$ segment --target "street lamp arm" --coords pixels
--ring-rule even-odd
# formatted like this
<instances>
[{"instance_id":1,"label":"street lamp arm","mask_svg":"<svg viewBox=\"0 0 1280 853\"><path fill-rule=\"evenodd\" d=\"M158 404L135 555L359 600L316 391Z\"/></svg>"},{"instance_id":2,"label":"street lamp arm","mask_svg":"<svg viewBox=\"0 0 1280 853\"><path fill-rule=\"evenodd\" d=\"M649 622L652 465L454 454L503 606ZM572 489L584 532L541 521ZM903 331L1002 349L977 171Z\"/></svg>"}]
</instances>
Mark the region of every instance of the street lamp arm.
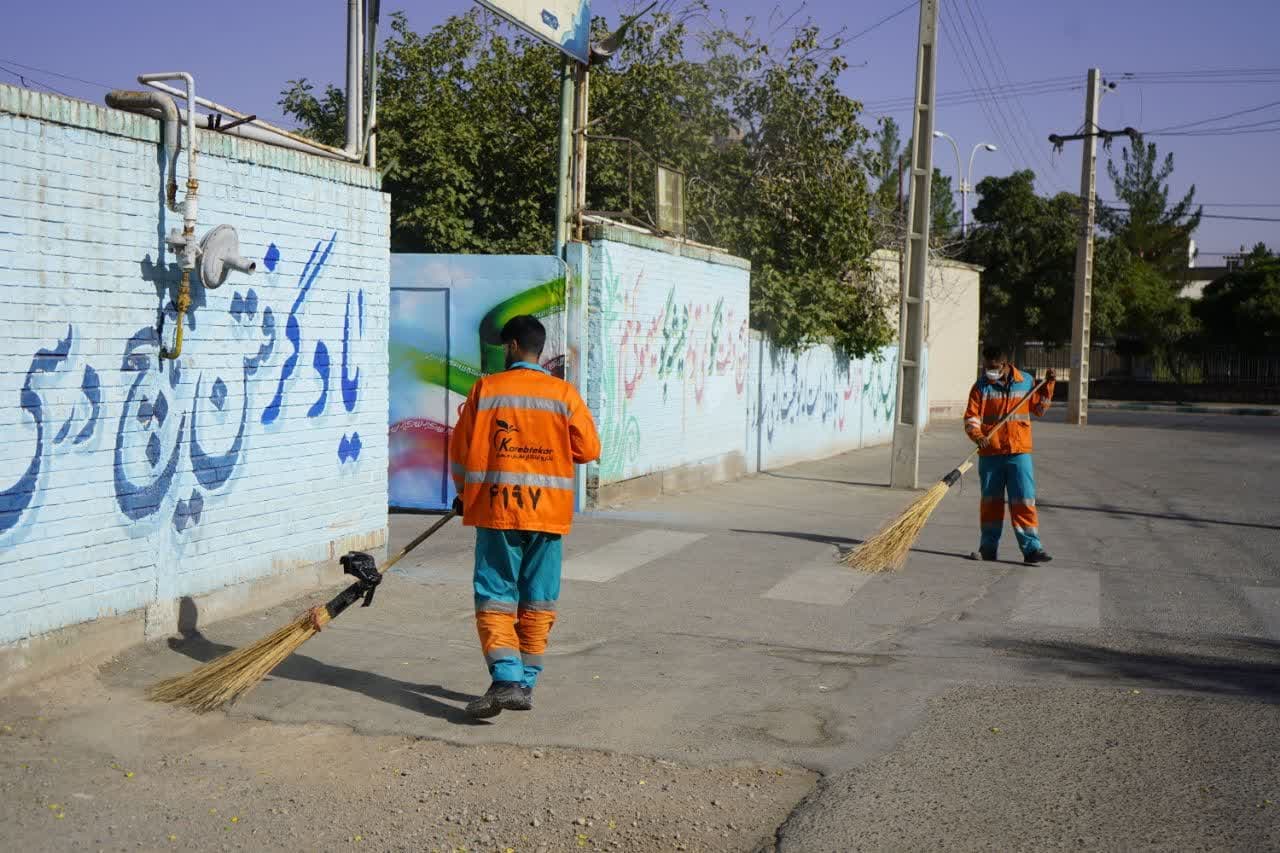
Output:
<instances>
[{"instance_id":1,"label":"street lamp arm","mask_svg":"<svg viewBox=\"0 0 1280 853\"><path fill-rule=\"evenodd\" d=\"M970 189L973 189L972 180L974 160L979 149L993 152L998 150L996 146L990 143L978 143L972 148L968 170L967 177L964 179Z\"/></svg>"},{"instance_id":2,"label":"street lamp arm","mask_svg":"<svg viewBox=\"0 0 1280 853\"><path fill-rule=\"evenodd\" d=\"M934 132L935 138L943 138L947 140L953 149L955 155L957 166L957 180L963 187L964 176L962 170L961 157L958 144L952 136L942 131L935 131Z\"/></svg>"}]
</instances>

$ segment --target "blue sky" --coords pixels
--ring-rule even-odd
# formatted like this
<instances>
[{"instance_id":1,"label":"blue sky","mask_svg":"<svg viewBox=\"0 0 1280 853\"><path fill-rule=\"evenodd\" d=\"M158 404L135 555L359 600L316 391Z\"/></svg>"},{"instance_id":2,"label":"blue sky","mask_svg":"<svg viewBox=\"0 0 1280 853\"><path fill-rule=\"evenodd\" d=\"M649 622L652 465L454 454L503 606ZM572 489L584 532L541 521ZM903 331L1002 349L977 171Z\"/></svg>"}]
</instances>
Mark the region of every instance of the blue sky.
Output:
<instances>
[{"instance_id":1,"label":"blue sky","mask_svg":"<svg viewBox=\"0 0 1280 853\"><path fill-rule=\"evenodd\" d=\"M965 158L975 142L995 142L1001 152L977 156L974 178L1032 167L1043 190L1078 190L1080 153L1077 143L1055 156L1046 141L1049 132L1072 133L1082 124L1085 69L1096 65L1118 88L1102 100L1102 126L1154 130L1277 103L1269 107L1194 128L1238 127L1280 117L1280 61L1273 58L1280 5L1262 0L1238 0L1216 7L1194 1L1082 0L1064 4L1018 0L941 0L944 27L939 46L939 93L1045 80L1055 81L1020 99L942 104L936 126L957 138ZM47 0L10 5L0 37L0 81L48 86L101 104L106 87L131 86L138 72L192 70L202 95L280 121L278 95L287 80L304 76L319 84L343 80L346 3L290 0L225 1L215 13L200 5L104 4L97 0ZM1271 165L1280 123L1243 128L1228 135L1157 137L1161 150L1176 154L1175 191L1194 182L1208 215L1280 218L1280 173ZM869 105L868 119L887 111L909 130L910 109L885 104L912 95L918 13L913 7L847 46L851 67L842 81L846 91ZM799 11L829 31L857 33L904 8L907 0L812 0L806 3L736 0L731 18L755 15L766 20L775 8ZM1280 223L1206 219L1197 235L1202 265L1217 260L1209 255L1261 240L1280 248ZM468 0L387 0L383 13L403 8L416 28L424 29L474 5ZM1200 74L1189 84L1152 73L1277 68L1257 82L1243 82L1243 73ZM638 6L636 0L594 0L593 12L611 19ZM949 175L956 171L955 154L944 142L935 151L936 164ZM1100 171L1099 195L1110 198L1110 180ZM1142 83L1126 79L1127 71L1146 75Z\"/></svg>"}]
</instances>

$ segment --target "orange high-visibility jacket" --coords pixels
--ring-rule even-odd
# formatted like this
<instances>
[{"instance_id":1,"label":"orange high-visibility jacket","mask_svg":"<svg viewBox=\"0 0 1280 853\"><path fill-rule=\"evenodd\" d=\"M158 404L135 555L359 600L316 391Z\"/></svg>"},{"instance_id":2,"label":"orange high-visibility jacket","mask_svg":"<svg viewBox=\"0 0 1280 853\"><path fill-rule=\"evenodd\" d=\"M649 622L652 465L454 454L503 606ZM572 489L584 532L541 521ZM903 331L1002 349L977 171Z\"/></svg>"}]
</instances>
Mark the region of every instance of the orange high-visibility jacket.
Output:
<instances>
[{"instance_id":1,"label":"orange high-visibility jacket","mask_svg":"<svg viewBox=\"0 0 1280 853\"><path fill-rule=\"evenodd\" d=\"M1007 413L1017 410L1008 423L992 436L990 445L980 451L980 456L992 456L1028 453L1033 449L1031 423L1031 415L1042 416L1048 411L1054 391L1055 382L1048 382L1019 407L1018 402L1031 391L1035 384L1033 377L1011 366L1011 374L1007 381L991 382L984 376L972 387L966 409L964 427L970 438L975 440L988 434Z\"/></svg>"},{"instance_id":2,"label":"orange high-visibility jacket","mask_svg":"<svg viewBox=\"0 0 1280 853\"><path fill-rule=\"evenodd\" d=\"M464 525L567 535L571 527L574 507L574 466L599 459L601 445L589 410L573 385L523 362L506 371L478 379L463 406L450 441L451 468L458 494L462 496Z\"/></svg>"}]
</instances>

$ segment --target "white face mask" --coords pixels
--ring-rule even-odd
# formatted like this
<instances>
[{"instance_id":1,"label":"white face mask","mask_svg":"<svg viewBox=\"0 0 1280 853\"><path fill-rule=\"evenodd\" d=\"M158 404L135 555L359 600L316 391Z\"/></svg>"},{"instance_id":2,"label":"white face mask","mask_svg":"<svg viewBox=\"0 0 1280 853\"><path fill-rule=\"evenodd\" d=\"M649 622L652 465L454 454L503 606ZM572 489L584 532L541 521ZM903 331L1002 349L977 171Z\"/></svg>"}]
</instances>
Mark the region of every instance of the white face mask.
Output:
<instances>
[{"instance_id":1,"label":"white face mask","mask_svg":"<svg viewBox=\"0 0 1280 853\"><path fill-rule=\"evenodd\" d=\"M992 382L996 382L1000 380L1003 374L1001 370L986 370L985 375L988 380Z\"/></svg>"}]
</instances>

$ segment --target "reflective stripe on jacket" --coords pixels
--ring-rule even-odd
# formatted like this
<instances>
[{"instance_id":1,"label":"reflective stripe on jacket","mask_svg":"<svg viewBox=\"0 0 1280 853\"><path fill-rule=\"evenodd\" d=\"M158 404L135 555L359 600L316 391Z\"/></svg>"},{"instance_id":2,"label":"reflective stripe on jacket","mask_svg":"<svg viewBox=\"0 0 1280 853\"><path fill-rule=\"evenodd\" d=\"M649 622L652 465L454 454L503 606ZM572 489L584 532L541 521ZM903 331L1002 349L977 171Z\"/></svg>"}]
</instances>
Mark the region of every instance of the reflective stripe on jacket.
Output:
<instances>
[{"instance_id":1,"label":"reflective stripe on jacket","mask_svg":"<svg viewBox=\"0 0 1280 853\"><path fill-rule=\"evenodd\" d=\"M979 452L983 456L991 456L1029 453L1033 449L1031 423L1031 415L1043 416L1049 409L1054 389L1054 382L1048 382L1022 405L1016 405L1035 385L1034 378L1011 366L1009 376L993 383L983 375L971 390L965 413L964 431L973 439L987 435L1006 414L1017 409L1010 421L991 437L991 444Z\"/></svg>"},{"instance_id":2,"label":"reflective stripe on jacket","mask_svg":"<svg viewBox=\"0 0 1280 853\"><path fill-rule=\"evenodd\" d=\"M464 404L450 441L451 470L458 493L462 496L464 523L470 526L561 534L570 532L574 507L574 466L599 459L600 444L591 414L574 386L533 365L519 363L509 370L478 379Z\"/></svg>"}]
</instances>

